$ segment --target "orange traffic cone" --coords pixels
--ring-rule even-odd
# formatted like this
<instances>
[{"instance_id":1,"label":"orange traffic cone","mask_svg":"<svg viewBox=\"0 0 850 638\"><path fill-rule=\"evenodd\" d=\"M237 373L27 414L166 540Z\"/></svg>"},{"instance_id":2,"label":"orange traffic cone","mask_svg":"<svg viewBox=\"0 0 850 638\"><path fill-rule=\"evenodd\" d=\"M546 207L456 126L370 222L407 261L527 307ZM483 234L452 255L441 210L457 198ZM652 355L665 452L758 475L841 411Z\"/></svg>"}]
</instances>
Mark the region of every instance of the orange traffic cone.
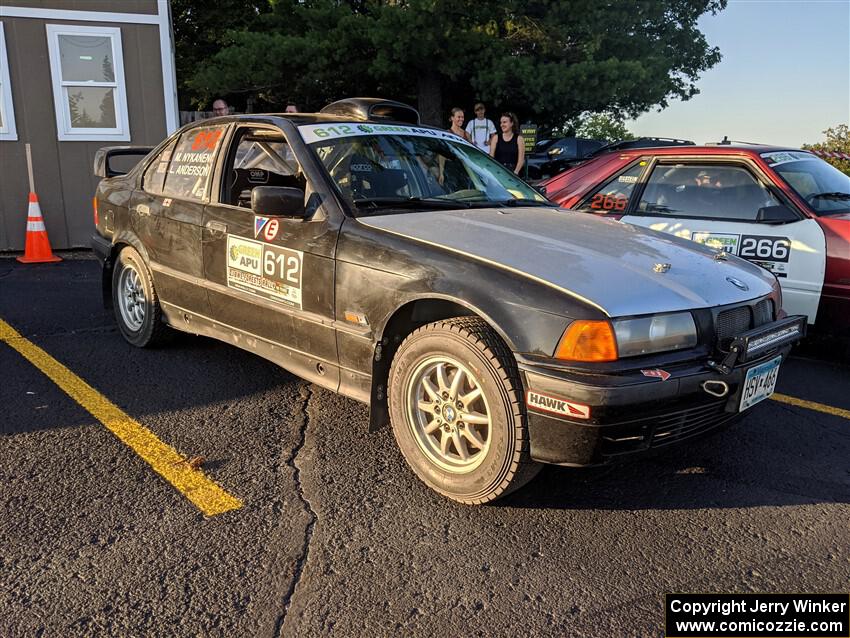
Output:
<instances>
[{"instance_id":1,"label":"orange traffic cone","mask_svg":"<svg viewBox=\"0 0 850 638\"><path fill-rule=\"evenodd\" d=\"M34 192L30 192L28 214L25 250L25 255L16 259L22 263L36 263L57 262L62 260L53 254L51 248L37 197Z\"/></svg>"}]
</instances>

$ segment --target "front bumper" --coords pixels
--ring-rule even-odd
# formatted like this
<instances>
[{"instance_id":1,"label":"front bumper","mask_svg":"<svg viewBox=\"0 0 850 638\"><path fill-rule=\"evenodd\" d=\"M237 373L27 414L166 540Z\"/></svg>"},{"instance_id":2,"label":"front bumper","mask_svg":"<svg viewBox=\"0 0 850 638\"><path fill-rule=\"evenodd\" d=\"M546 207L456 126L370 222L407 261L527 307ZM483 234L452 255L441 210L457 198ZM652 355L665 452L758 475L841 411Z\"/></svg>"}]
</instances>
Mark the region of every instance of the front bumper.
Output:
<instances>
[{"instance_id":1,"label":"front bumper","mask_svg":"<svg viewBox=\"0 0 850 638\"><path fill-rule=\"evenodd\" d=\"M520 362L525 389L531 456L538 461L569 466L587 466L603 464L624 456L640 453L682 442L732 423L742 415L739 408L746 373L751 368L780 356L784 361L796 339L788 339L751 357L746 362L730 361L725 373L715 362L711 367L708 360L685 363L667 367L662 372L671 376L646 376L640 369L617 374L591 375ZM717 390L710 382L724 382L729 392L720 398L704 390L707 381L711 389ZM785 320L761 328L767 333L789 323ZM800 317L801 332L805 331L805 317ZM562 414L571 410L575 416Z\"/></svg>"}]
</instances>

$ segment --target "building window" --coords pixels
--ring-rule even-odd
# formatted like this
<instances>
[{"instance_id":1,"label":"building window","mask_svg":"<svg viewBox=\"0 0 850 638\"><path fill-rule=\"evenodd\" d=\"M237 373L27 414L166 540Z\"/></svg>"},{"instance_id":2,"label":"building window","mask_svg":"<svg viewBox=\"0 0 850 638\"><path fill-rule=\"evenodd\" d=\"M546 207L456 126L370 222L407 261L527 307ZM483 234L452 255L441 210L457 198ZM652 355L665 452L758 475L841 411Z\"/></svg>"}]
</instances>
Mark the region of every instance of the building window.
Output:
<instances>
[{"instance_id":1,"label":"building window","mask_svg":"<svg viewBox=\"0 0 850 638\"><path fill-rule=\"evenodd\" d=\"M130 137L124 76L120 28L52 25L47 24L47 33L58 135L59 140L73 141L100 140L129 141Z\"/></svg>"},{"instance_id":2,"label":"building window","mask_svg":"<svg viewBox=\"0 0 850 638\"><path fill-rule=\"evenodd\" d=\"M4 25L0 21L0 141L15 141L18 139L16 130L9 72L8 57L4 32Z\"/></svg>"}]
</instances>

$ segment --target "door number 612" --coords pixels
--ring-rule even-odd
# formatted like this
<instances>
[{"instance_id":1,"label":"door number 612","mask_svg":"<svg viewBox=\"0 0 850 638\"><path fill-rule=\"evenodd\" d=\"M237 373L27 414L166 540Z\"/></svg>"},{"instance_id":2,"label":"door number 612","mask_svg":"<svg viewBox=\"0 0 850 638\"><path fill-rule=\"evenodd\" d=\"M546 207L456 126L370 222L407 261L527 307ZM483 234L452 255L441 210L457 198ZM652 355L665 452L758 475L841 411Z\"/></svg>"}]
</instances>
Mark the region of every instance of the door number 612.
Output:
<instances>
[{"instance_id":1,"label":"door number 612","mask_svg":"<svg viewBox=\"0 0 850 638\"><path fill-rule=\"evenodd\" d=\"M741 245L739 256L749 259L762 259L783 262L787 262L789 258L791 243L789 239L784 237L742 236Z\"/></svg>"}]
</instances>

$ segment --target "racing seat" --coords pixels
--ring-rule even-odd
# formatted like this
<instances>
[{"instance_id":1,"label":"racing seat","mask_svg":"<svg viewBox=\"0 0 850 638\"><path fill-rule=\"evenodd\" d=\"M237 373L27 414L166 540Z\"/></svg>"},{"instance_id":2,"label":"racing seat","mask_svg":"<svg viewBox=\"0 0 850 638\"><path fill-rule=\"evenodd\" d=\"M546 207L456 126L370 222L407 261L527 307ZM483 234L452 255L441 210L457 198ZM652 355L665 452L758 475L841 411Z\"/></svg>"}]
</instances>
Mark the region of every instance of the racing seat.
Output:
<instances>
[{"instance_id":1,"label":"racing seat","mask_svg":"<svg viewBox=\"0 0 850 638\"><path fill-rule=\"evenodd\" d=\"M349 166L351 190L354 199L373 198L388 198L404 196L406 194L399 192L408 187L407 175L405 170L386 168L360 155L352 155Z\"/></svg>"}]
</instances>

